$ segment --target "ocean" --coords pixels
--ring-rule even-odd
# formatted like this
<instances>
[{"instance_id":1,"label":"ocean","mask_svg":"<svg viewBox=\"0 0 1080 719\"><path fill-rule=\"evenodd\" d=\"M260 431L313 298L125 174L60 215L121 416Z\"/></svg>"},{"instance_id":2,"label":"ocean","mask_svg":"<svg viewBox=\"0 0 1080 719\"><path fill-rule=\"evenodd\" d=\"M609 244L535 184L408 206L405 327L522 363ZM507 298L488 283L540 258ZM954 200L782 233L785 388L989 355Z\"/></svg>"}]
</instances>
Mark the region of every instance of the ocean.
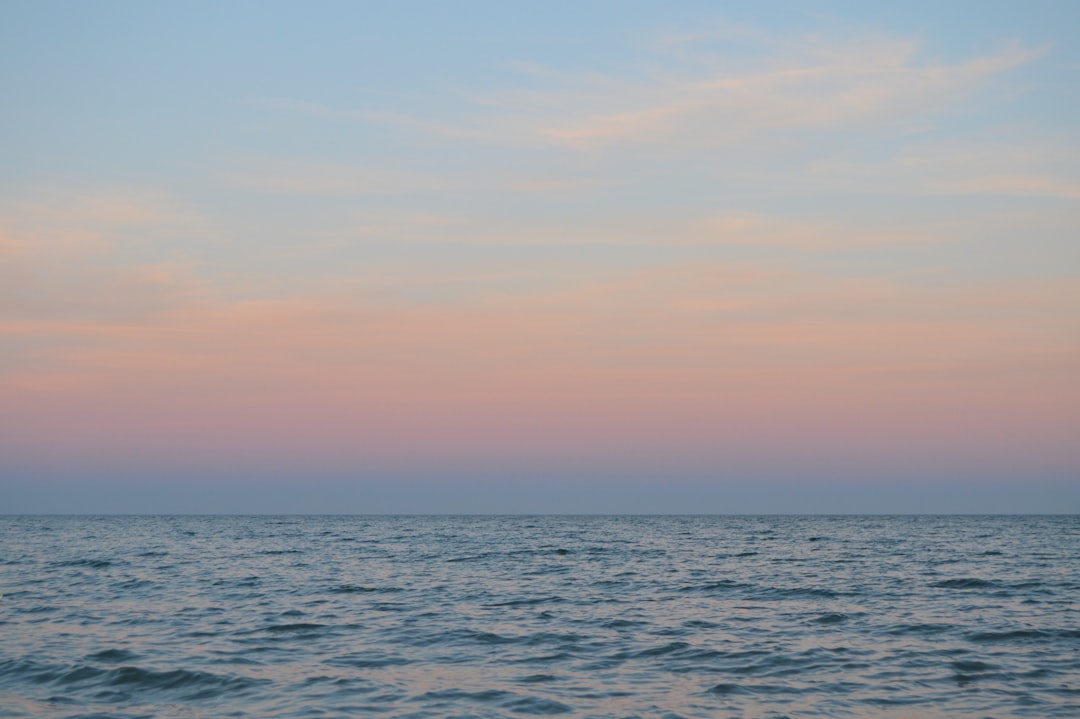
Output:
<instances>
[{"instance_id":1,"label":"ocean","mask_svg":"<svg viewBox=\"0 0 1080 719\"><path fill-rule=\"evenodd\" d=\"M147 717L410 717L828 717L1080 717L1080 516L1 516L0 526L0 717L126 718Z\"/></svg>"}]
</instances>

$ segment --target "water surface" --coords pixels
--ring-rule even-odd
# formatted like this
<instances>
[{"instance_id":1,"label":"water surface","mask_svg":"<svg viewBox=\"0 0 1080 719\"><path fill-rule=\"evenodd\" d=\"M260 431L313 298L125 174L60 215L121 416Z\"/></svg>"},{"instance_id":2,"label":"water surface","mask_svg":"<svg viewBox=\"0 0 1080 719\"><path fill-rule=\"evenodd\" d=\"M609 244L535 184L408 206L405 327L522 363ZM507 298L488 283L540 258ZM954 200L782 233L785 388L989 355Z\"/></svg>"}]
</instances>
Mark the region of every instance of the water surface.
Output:
<instances>
[{"instance_id":1,"label":"water surface","mask_svg":"<svg viewBox=\"0 0 1080 719\"><path fill-rule=\"evenodd\" d=\"M8 517L0 517L0 715L15 717L526 717L1080 717L1080 524L1079 517L297 517Z\"/></svg>"}]
</instances>

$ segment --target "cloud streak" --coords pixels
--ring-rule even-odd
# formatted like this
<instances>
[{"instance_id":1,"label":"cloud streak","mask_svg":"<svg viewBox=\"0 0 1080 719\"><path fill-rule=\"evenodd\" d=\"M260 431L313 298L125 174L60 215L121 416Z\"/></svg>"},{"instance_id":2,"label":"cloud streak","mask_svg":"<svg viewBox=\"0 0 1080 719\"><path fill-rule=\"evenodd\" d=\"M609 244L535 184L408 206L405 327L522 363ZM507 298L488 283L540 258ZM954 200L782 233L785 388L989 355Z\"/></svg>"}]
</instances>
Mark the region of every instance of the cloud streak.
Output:
<instances>
[{"instance_id":1,"label":"cloud streak","mask_svg":"<svg viewBox=\"0 0 1080 719\"><path fill-rule=\"evenodd\" d=\"M461 124L432 123L394 111L342 110L305 102L279 101L275 107L325 118L354 120L395 126L405 130L484 142L565 145L582 151L641 144L683 148L733 144L759 134L783 130L834 130L881 123L896 124L948 105L1003 73L1040 59L1046 51L1010 44L993 53L950 64L920 60L916 42L883 38L834 39L798 38L784 42L785 56L762 58L759 68L728 68L705 52L687 67L685 59L656 56L657 67L646 78L538 73L546 82L558 81L558 89L512 90L469 96L476 104L471 113L463 108Z\"/></svg>"}]
</instances>

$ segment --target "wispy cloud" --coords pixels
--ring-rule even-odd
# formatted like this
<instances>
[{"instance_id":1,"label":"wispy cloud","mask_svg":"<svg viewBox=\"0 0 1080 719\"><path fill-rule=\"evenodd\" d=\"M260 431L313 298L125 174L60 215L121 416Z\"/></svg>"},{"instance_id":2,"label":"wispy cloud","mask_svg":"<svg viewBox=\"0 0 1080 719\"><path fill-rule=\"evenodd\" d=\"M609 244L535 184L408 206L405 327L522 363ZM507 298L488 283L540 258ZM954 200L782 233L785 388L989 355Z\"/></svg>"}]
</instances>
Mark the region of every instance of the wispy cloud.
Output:
<instances>
[{"instance_id":1,"label":"wispy cloud","mask_svg":"<svg viewBox=\"0 0 1080 719\"><path fill-rule=\"evenodd\" d=\"M830 129L867 123L896 122L949 103L993 76L1037 59L1043 52L1010 45L994 54L954 64L918 63L915 43L892 42L879 45L859 44L849 47L806 46L797 56L782 60L779 66L760 71L713 70L695 78L667 76L614 89L607 83L596 83L587 94L590 102L563 102L563 113L544 118L538 131L541 135L582 148L657 141L694 146L726 144L760 133L781 129L817 128ZM549 97L535 108L552 104Z\"/></svg>"},{"instance_id":2,"label":"wispy cloud","mask_svg":"<svg viewBox=\"0 0 1080 719\"><path fill-rule=\"evenodd\" d=\"M1050 139L1040 137L992 142L975 139L947 142L912 142L893 156L873 162L829 158L811 163L798 179L808 186L835 191L884 194L949 196L955 195L1024 196L1070 199L1080 197L1080 174L1076 169L1080 154L1080 145L1070 138Z\"/></svg>"},{"instance_id":3,"label":"wispy cloud","mask_svg":"<svg viewBox=\"0 0 1080 719\"><path fill-rule=\"evenodd\" d=\"M333 108L317 103L280 99L270 102L275 109L328 119L385 124L409 131L473 141L526 145L559 145L584 150L635 144L663 144L667 147L700 147L731 144L761 133L789 129L834 129L874 123L895 123L911 120L928 111L944 107L1001 73L1039 59L1046 49L1009 44L992 53L949 64L922 59L917 42L874 35L838 38L766 36L743 29L738 35L765 48L767 52L733 63L724 58L724 42L731 32L671 36L657 45L644 70L629 67L623 75L554 72L532 65L524 66L531 80L550 86L546 89L509 88L498 92L459 94L453 120L433 120L391 110Z\"/></svg>"},{"instance_id":4,"label":"wispy cloud","mask_svg":"<svg viewBox=\"0 0 1080 719\"><path fill-rule=\"evenodd\" d=\"M208 228L205 222L196 212L165 192L135 187L92 187L86 188L46 187L26 191L18 195L11 195L0 201L0 228L9 243L29 244L41 249L58 245L82 244L84 248L113 246L120 237L126 237L142 228L171 228L179 230L206 232Z\"/></svg>"},{"instance_id":5,"label":"wispy cloud","mask_svg":"<svg viewBox=\"0 0 1080 719\"><path fill-rule=\"evenodd\" d=\"M84 189L47 188L6 199L0 215L0 255L7 255L0 265L0 317L10 321L39 320L144 323L163 311L193 301L206 287L194 277L198 262L189 251L198 242L215 234L206 221L167 193L143 188L111 187Z\"/></svg>"},{"instance_id":6,"label":"wispy cloud","mask_svg":"<svg viewBox=\"0 0 1080 719\"><path fill-rule=\"evenodd\" d=\"M1080 199L1080 183L1073 183L1055 178L1031 176L1005 175L989 175L986 176L937 185L935 189L941 194L1003 195L1049 197L1071 199Z\"/></svg>"}]
</instances>

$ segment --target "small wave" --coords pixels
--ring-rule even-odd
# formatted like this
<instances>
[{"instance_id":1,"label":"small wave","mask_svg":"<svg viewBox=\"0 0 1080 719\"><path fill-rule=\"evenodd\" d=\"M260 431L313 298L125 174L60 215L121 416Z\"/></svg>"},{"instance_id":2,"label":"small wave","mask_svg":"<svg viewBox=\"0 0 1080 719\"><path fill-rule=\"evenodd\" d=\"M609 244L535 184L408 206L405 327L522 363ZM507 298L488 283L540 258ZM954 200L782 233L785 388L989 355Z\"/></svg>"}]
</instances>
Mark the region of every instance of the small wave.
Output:
<instances>
[{"instance_id":1,"label":"small wave","mask_svg":"<svg viewBox=\"0 0 1080 719\"><path fill-rule=\"evenodd\" d=\"M951 663L953 668L960 672L969 673L981 673L998 670L997 666L984 662L976 660L958 660Z\"/></svg>"},{"instance_id":2,"label":"small wave","mask_svg":"<svg viewBox=\"0 0 1080 719\"><path fill-rule=\"evenodd\" d=\"M761 598L778 599L819 598L830 599L839 597L840 593L836 591L822 588L808 587L784 588L771 587L763 590L760 594Z\"/></svg>"},{"instance_id":3,"label":"small wave","mask_svg":"<svg viewBox=\"0 0 1080 719\"><path fill-rule=\"evenodd\" d=\"M326 661L326 665L362 669L373 669L397 666L403 666L413 664L412 660L400 656L377 653L364 653L335 657Z\"/></svg>"},{"instance_id":4,"label":"small wave","mask_svg":"<svg viewBox=\"0 0 1080 719\"><path fill-rule=\"evenodd\" d=\"M636 652L633 656L638 658L663 656L675 653L687 649L690 645L685 642L671 642L660 646L652 647Z\"/></svg>"},{"instance_id":5,"label":"small wave","mask_svg":"<svg viewBox=\"0 0 1080 719\"><path fill-rule=\"evenodd\" d=\"M59 611L60 607L53 605L35 605L37 606L25 607L19 607L18 612L25 614L33 614L50 613Z\"/></svg>"},{"instance_id":6,"label":"small wave","mask_svg":"<svg viewBox=\"0 0 1080 719\"><path fill-rule=\"evenodd\" d=\"M740 588L746 586L741 583L729 580L722 580L701 585L689 585L681 587L678 591L688 593L710 593L723 590L731 590Z\"/></svg>"},{"instance_id":7,"label":"small wave","mask_svg":"<svg viewBox=\"0 0 1080 719\"><path fill-rule=\"evenodd\" d=\"M111 648L87 655L85 659L111 663L117 663L127 661L132 661L138 658L137 654L127 649Z\"/></svg>"},{"instance_id":8,"label":"small wave","mask_svg":"<svg viewBox=\"0 0 1080 719\"><path fill-rule=\"evenodd\" d=\"M521 678L517 680L519 683L526 684L547 683L557 681L560 679L556 675L548 674L533 674Z\"/></svg>"},{"instance_id":9,"label":"small wave","mask_svg":"<svg viewBox=\"0 0 1080 719\"><path fill-rule=\"evenodd\" d=\"M827 625L839 624L848 620L848 615L841 613L829 613L818 616L811 620L811 623Z\"/></svg>"},{"instance_id":10,"label":"small wave","mask_svg":"<svg viewBox=\"0 0 1080 719\"><path fill-rule=\"evenodd\" d=\"M134 688L167 692L186 689L181 698L188 701L211 698L226 695L235 696L263 683L255 679L243 677L218 675L205 672L180 669L169 671L158 672L132 667L122 667L114 671L108 682L114 686L130 686Z\"/></svg>"},{"instance_id":11,"label":"small wave","mask_svg":"<svg viewBox=\"0 0 1080 719\"><path fill-rule=\"evenodd\" d=\"M954 578L933 583L931 586L938 588L963 589L985 588L997 586L997 583L991 580L985 580L977 578Z\"/></svg>"},{"instance_id":12,"label":"small wave","mask_svg":"<svg viewBox=\"0 0 1080 719\"><path fill-rule=\"evenodd\" d=\"M479 561L489 558L492 553L484 553L477 555L472 555L453 557L447 560L447 563L457 563Z\"/></svg>"},{"instance_id":13,"label":"small wave","mask_svg":"<svg viewBox=\"0 0 1080 719\"><path fill-rule=\"evenodd\" d=\"M415 701L426 702L435 702L439 705L445 702L452 703L467 701L489 704L502 700L512 695L508 692L500 690L467 691L460 689L447 689L426 692L414 698Z\"/></svg>"},{"instance_id":14,"label":"small wave","mask_svg":"<svg viewBox=\"0 0 1080 719\"><path fill-rule=\"evenodd\" d=\"M773 695L789 693L799 693L801 690L797 688L780 685L748 684L720 683L708 690L708 693L723 696L748 694L755 695Z\"/></svg>"},{"instance_id":15,"label":"small wave","mask_svg":"<svg viewBox=\"0 0 1080 719\"><path fill-rule=\"evenodd\" d=\"M343 584L332 588L329 592L339 594L356 594L379 593L392 593L404 591L403 587L391 586L384 587L356 585L350 584Z\"/></svg>"},{"instance_id":16,"label":"small wave","mask_svg":"<svg viewBox=\"0 0 1080 719\"><path fill-rule=\"evenodd\" d=\"M501 607L524 607L535 606L543 604L555 604L567 601L558 595L547 597L524 598L483 605L490 608Z\"/></svg>"},{"instance_id":17,"label":"small wave","mask_svg":"<svg viewBox=\"0 0 1080 719\"><path fill-rule=\"evenodd\" d=\"M51 566L60 567L83 567L95 569L107 568L117 563L113 560L96 558L82 558L78 559L57 561L50 564Z\"/></svg>"},{"instance_id":18,"label":"small wave","mask_svg":"<svg viewBox=\"0 0 1080 719\"><path fill-rule=\"evenodd\" d=\"M291 623L271 625L264 627L265 631L274 632L307 632L326 628L326 624L303 622Z\"/></svg>"},{"instance_id":19,"label":"small wave","mask_svg":"<svg viewBox=\"0 0 1080 719\"><path fill-rule=\"evenodd\" d=\"M905 624L895 625L887 629L886 633L892 635L920 635L931 636L947 632L954 628L953 625L947 624L921 623L913 623L911 624Z\"/></svg>"},{"instance_id":20,"label":"small wave","mask_svg":"<svg viewBox=\"0 0 1080 719\"><path fill-rule=\"evenodd\" d=\"M970 641L982 643L1007 642L1031 640L1075 639L1080 637L1080 630L1070 629L1047 630L1043 629L1018 629L1006 631L992 631L972 633L967 636Z\"/></svg>"},{"instance_id":21,"label":"small wave","mask_svg":"<svg viewBox=\"0 0 1080 719\"><path fill-rule=\"evenodd\" d=\"M553 715L570 713L574 710L567 705L555 700L537 697L522 697L503 703L503 707L519 714L544 715Z\"/></svg>"},{"instance_id":22,"label":"small wave","mask_svg":"<svg viewBox=\"0 0 1080 719\"><path fill-rule=\"evenodd\" d=\"M262 581L261 577L254 575L243 578L237 579L230 578L228 579L220 579L216 580L211 584L214 586L230 586L238 588L245 588L258 586Z\"/></svg>"},{"instance_id":23,"label":"small wave","mask_svg":"<svg viewBox=\"0 0 1080 719\"><path fill-rule=\"evenodd\" d=\"M480 644L485 645L508 644L518 642L517 638L505 636L491 632L467 629L458 629L423 636L411 643L421 646L438 645Z\"/></svg>"},{"instance_id":24,"label":"small wave","mask_svg":"<svg viewBox=\"0 0 1080 719\"><path fill-rule=\"evenodd\" d=\"M96 688L121 690L126 694L133 692L154 692L171 693L184 700L204 699L227 694L235 696L265 681L245 677L216 675L208 672L183 669L157 671L134 666L124 666L108 669L84 665L66 666L45 665L24 661L0 663L0 674L22 675L37 684L53 684L74 690Z\"/></svg>"}]
</instances>

